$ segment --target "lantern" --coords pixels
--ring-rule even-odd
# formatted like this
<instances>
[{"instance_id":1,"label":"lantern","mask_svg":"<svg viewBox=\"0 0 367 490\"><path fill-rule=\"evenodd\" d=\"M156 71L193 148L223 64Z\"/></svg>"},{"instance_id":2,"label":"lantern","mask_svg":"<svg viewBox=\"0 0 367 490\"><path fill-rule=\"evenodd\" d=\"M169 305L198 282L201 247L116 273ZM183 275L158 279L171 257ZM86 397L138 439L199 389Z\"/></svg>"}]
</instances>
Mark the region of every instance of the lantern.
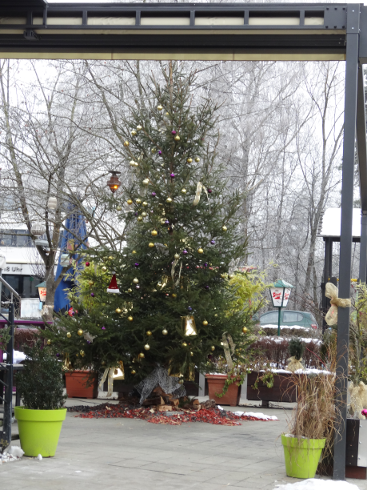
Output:
<instances>
[{"instance_id":1,"label":"lantern","mask_svg":"<svg viewBox=\"0 0 367 490\"><path fill-rule=\"evenodd\" d=\"M281 312L281 308L287 306L291 290L293 286L285 281L281 280L277 280L270 288L270 294L273 306L279 308L278 319L278 336L280 336L280 326Z\"/></svg>"},{"instance_id":2,"label":"lantern","mask_svg":"<svg viewBox=\"0 0 367 490\"><path fill-rule=\"evenodd\" d=\"M47 290L46 285L46 281L44 281L42 282L36 286L38 290L39 297L41 302L45 302L46 300L46 296Z\"/></svg>"},{"instance_id":3,"label":"lantern","mask_svg":"<svg viewBox=\"0 0 367 490\"><path fill-rule=\"evenodd\" d=\"M121 183L118 178L117 174L119 174L122 172L114 171L110 171L111 175L112 174L110 178L107 182L107 185L110 189L112 193L115 193L118 188L120 187Z\"/></svg>"},{"instance_id":4,"label":"lantern","mask_svg":"<svg viewBox=\"0 0 367 490\"><path fill-rule=\"evenodd\" d=\"M41 223L34 223L31 228L31 231L33 235L38 236L38 237L43 235L44 234L46 230L45 226Z\"/></svg>"},{"instance_id":5,"label":"lantern","mask_svg":"<svg viewBox=\"0 0 367 490\"><path fill-rule=\"evenodd\" d=\"M49 197L47 207L51 210L55 210L57 207L58 202L56 197Z\"/></svg>"}]
</instances>

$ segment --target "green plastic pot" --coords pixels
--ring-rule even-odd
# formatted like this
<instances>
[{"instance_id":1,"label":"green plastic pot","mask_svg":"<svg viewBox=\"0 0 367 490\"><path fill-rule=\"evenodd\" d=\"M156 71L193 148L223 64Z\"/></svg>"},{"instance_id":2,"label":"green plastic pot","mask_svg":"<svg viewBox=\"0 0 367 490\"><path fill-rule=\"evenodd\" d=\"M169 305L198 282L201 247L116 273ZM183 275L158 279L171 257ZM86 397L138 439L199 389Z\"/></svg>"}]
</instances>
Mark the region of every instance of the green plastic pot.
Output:
<instances>
[{"instance_id":1,"label":"green plastic pot","mask_svg":"<svg viewBox=\"0 0 367 490\"><path fill-rule=\"evenodd\" d=\"M282 434L281 439L283 444L287 476L303 479L314 478L320 458L323 447L324 448L326 439L307 439L292 437L287 437Z\"/></svg>"},{"instance_id":2,"label":"green plastic pot","mask_svg":"<svg viewBox=\"0 0 367 490\"><path fill-rule=\"evenodd\" d=\"M21 446L26 456L35 457L40 454L44 457L50 457L55 455L61 430L62 424L66 416L66 408L51 410L37 410L27 409L23 407L15 407L15 417L18 421L19 435Z\"/></svg>"}]
</instances>

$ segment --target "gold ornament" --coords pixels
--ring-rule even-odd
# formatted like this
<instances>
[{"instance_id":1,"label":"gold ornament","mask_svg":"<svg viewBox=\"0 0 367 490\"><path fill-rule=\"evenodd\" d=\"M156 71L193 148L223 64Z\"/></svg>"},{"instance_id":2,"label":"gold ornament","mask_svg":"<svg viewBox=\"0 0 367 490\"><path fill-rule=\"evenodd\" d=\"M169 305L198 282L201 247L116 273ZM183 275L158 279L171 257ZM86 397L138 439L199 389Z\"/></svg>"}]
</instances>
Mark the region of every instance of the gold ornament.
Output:
<instances>
[{"instance_id":1,"label":"gold ornament","mask_svg":"<svg viewBox=\"0 0 367 490\"><path fill-rule=\"evenodd\" d=\"M209 325L208 324L208 321L206 320L205 320L201 323L205 326Z\"/></svg>"},{"instance_id":2,"label":"gold ornament","mask_svg":"<svg viewBox=\"0 0 367 490\"><path fill-rule=\"evenodd\" d=\"M129 163L130 166L134 167L135 165L135 161L133 160L132 159Z\"/></svg>"},{"instance_id":3,"label":"gold ornament","mask_svg":"<svg viewBox=\"0 0 367 490\"><path fill-rule=\"evenodd\" d=\"M177 261L180 257L180 255L176 253L175 255L174 253L174 257Z\"/></svg>"},{"instance_id":4,"label":"gold ornament","mask_svg":"<svg viewBox=\"0 0 367 490\"><path fill-rule=\"evenodd\" d=\"M224 225L223 227L222 225L222 230L225 231L227 231L227 227Z\"/></svg>"},{"instance_id":5,"label":"gold ornament","mask_svg":"<svg viewBox=\"0 0 367 490\"><path fill-rule=\"evenodd\" d=\"M67 332L66 336L68 337L66 338L71 338L71 333L69 332Z\"/></svg>"},{"instance_id":6,"label":"gold ornament","mask_svg":"<svg viewBox=\"0 0 367 490\"><path fill-rule=\"evenodd\" d=\"M144 219L140 216L138 216L137 220L140 221L142 221Z\"/></svg>"},{"instance_id":7,"label":"gold ornament","mask_svg":"<svg viewBox=\"0 0 367 490\"><path fill-rule=\"evenodd\" d=\"M119 308L118 308L115 310L117 314L123 313L121 312L123 311Z\"/></svg>"},{"instance_id":8,"label":"gold ornament","mask_svg":"<svg viewBox=\"0 0 367 490\"><path fill-rule=\"evenodd\" d=\"M203 252L204 252L202 248L199 248L198 251L199 254L203 254Z\"/></svg>"},{"instance_id":9,"label":"gold ornament","mask_svg":"<svg viewBox=\"0 0 367 490\"><path fill-rule=\"evenodd\" d=\"M234 274L229 274L228 277L229 279L233 279L235 277Z\"/></svg>"},{"instance_id":10,"label":"gold ornament","mask_svg":"<svg viewBox=\"0 0 367 490\"><path fill-rule=\"evenodd\" d=\"M142 212L141 216L144 217L148 216L147 215L147 213L146 212Z\"/></svg>"},{"instance_id":11,"label":"gold ornament","mask_svg":"<svg viewBox=\"0 0 367 490\"><path fill-rule=\"evenodd\" d=\"M187 347L187 343L185 342L183 342L182 345L183 347Z\"/></svg>"},{"instance_id":12,"label":"gold ornament","mask_svg":"<svg viewBox=\"0 0 367 490\"><path fill-rule=\"evenodd\" d=\"M243 327L242 330L242 331L245 335L248 331L247 327Z\"/></svg>"},{"instance_id":13,"label":"gold ornament","mask_svg":"<svg viewBox=\"0 0 367 490\"><path fill-rule=\"evenodd\" d=\"M152 148L151 151L151 153L155 154L157 150L155 149L157 148Z\"/></svg>"},{"instance_id":14,"label":"gold ornament","mask_svg":"<svg viewBox=\"0 0 367 490\"><path fill-rule=\"evenodd\" d=\"M132 136L136 136L137 135L137 131L136 130L132 130L131 133Z\"/></svg>"},{"instance_id":15,"label":"gold ornament","mask_svg":"<svg viewBox=\"0 0 367 490\"><path fill-rule=\"evenodd\" d=\"M174 138L175 141L180 141L180 136L178 135L177 134Z\"/></svg>"},{"instance_id":16,"label":"gold ornament","mask_svg":"<svg viewBox=\"0 0 367 490\"><path fill-rule=\"evenodd\" d=\"M140 198L138 198L137 200L136 198L136 203L139 204L142 202Z\"/></svg>"},{"instance_id":17,"label":"gold ornament","mask_svg":"<svg viewBox=\"0 0 367 490\"><path fill-rule=\"evenodd\" d=\"M154 243L151 242L147 245L151 248L155 247L154 246Z\"/></svg>"},{"instance_id":18,"label":"gold ornament","mask_svg":"<svg viewBox=\"0 0 367 490\"><path fill-rule=\"evenodd\" d=\"M136 254L137 253L134 249L132 252L132 254Z\"/></svg>"},{"instance_id":19,"label":"gold ornament","mask_svg":"<svg viewBox=\"0 0 367 490\"><path fill-rule=\"evenodd\" d=\"M177 294L176 293L172 293L172 298L176 298L177 296Z\"/></svg>"},{"instance_id":20,"label":"gold ornament","mask_svg":"<svg viewBox=\"0 0 367 490\"><path fill-rule=\"evenodd\" d=\"M150 336L152 335L152 332L148 330L146 333L149 337Z\"/></svg>"},{"instance_id":21,"label":"gold ornament","mask_svg":"<svg viewBox=\"0 0 367 490\"><path fill-rule=\"evenodd\" d=\"M169 116L170 115L168 111L167 113L166 111L165 116Z\"/></svg>"},{"instance_id":22,"label":"gold ornament","mask_svg":"<svg viewBox=\"0 0 367 490\"><path fill-rule=\"evenodd\" d=\"M169 332L165 329L163 329L162 332L163 335L167 335L168 333Z\"/></svg>"},{"instance_id":23,"label":"gold ornament","mask_svg":"<svg viewBox=\"0 0 367 490\"><path fill-rule=\"evenodd\" d=\"M133 292L132 291L132 289L130 288L126 291L129 293Z\"/></svg>"},{"instance_id":24,"label":"gold ornament","mask_svg":"<svg viewBox=\"0 0 367 490\"><path fill-rule=\"evenodd\" d=\"M158 234L159 233L155 230L152 230L151 235L153 236L157 236Z\"/></svg>"},{"instance_id":25,"label":"gold ornament","mask_svg":"<svg viewBox=\"0 0 367 490\"><path fill-rule=\"evenodd\" d=\"M94 282L93 281L89 281L88 285L89 283L89 286L93 286L94 284Z\"/></svg>"},{"instance_id":26,"label":"gold ornament","mask_svg":"<svg viewBox=\"0 0 367 490\"><path fill-rule=\"evenodd\" d=\"M147 206L148 204L148 203L144 201L142 204L143 206Z\"/></svg>"},{"instance_id":27,"label":"gold ornament","mask_svg":"<svg viewBox=\"0 0 367 490\"><path fill-rule=\"evenodd\" d=\"M116 209L118 211L122 211L122 207L121 206L117 206Z\"/></svg>"},{"instance_id":28,"label":"gold ornament","mask_svg":"<svg viewBox=\"0 0 367 490\"><path fill-rule=\"evenodd\" d=\"M180 384L184 384L184 379L179 379L178 383Z\"/></svg>"},{"instance_id":29,"label":"gold ornament","mask_svg":"<svg viewBox=\"0 0 367 490\"><path fill-rule=\"evenodd\" d=\"M133 202L130 198L129 200L128 198L127 203L129 205L133 204Z\"/></svg>"},{"instance_id":30,"label":"gold ornament","mask_svg":"<svg viewBox=\"0 0 367 490\"><path fill-rule=\"evenodd\" d=\"M129 142L127 141L125 141L124 144L125 147L128 147L129 146Z\"/></svg>"},{"instance_id":31,"label":"gold ornament","mask_svg":"<svg viewBox=\"0 0 367 490\"><path fill-rule=\"evenodd\" d=\"M165 220L163 217L160 221L160 222L163 226L165 224Z\"/></svg>"},{"instance_id":32,"label":"gold ornament","mask_svg":"<svg viewBox=\"0 0 367 490\"><path fill-rule=\"evenodd\" d=\"M150 351L150 345L149 344L145 344L144 349L148 351L149 349Z\"/></svg>"},{"instance_id":33,"label":"gold ornament","mask_svg":"<svg viewBox=\"0 0 367 490\"><path fill-rule=\"evenodd\" d=\"M188 158L187 161L187 163L192 163L193 162L192 158Z\"/></svg>"},{"instance_id":34,"label":"gold ornament","mask_svg":"<svg viewBox=\"0 0 367 490\"><path fill-rule=\"evenodd\" d=\"M141 352L142 353L139 353L138 357L142 359L145 358L145 354Z\"/></svg>"},{"instance_id":35,"label":"gold ornament","mask_svg":"<svg viewBox=\"0 0 367 490\"><path fill-rule=\"evenodd\" d=\"M194 353L192 352L190 352L190 356L193 357L194 355Z\"/></svg>"},{"instance_id":36,"label":"gold ornament","mask_svg":"<svg viewBox=\"0 0 367 490\"><path fill-rule=\"evenodd\" d=\"M84 350L80 350L80 354L83 358L85 354Z\"/></svg>"},{"instance_id":37,"label":"gold ornament","mask_svg":"<svg viewBox=\"0 0 367 490\"><path fill-rule=\"evenodd\" d=\"M184 187L181 191L181 193L186 194L187 192L187 191Z\"/></svg>"},{"instance_id":38,"label":"gold ornament","mask_svg":"<svg viewBox=\"0 0 367 490\"><path fill-rule=\"evenodd\" d=\"M168 197L166 200L167 203L171 203L172 202L172 198Z\"/></svg>"},{"instance_id":39,"label":"gold ornament","mask_svg":"<svg viewBox=\"0 0 367 490\"><path fill-rule=\"evenodd\" d=\"M47 341L47 345L51 345L51 341L49 338Z\"/></svg>"},{"instance_id":40,"label":"gold ornament","mask_svg":"<svg viewBox=\"0 0 367 490\"><path fill-rule=\"evenodd\" d=\"M103 266L102 269L103 271L107 271L107 267L105 266Z\"/></svg>"},{"instance_id":41,"label":"gold ornament","mask_svg":"<svg viewBox=\"0 0 367 490\"><path fill-rule=\"evenodd\" d=\"M143 129L141 125L138 125L136 129L138 130L136 131L139 131Z\"/></svg>"},{"instance_id":42,"label":"gold ornament","mask_svg":"<svg viewBox=\"0 0 367 490\"><path fill-rule=\"evenodd\" d=\"M157 108L157 110L161 111L162 109L163 111L163 106L162 105L158 105Z\"/></svg>"},{"instance_id":43,"label":"gold ornament","mask_svg":"<svg viewBox=\"0 0 367 490\"><path fill-rule=\"evenodd\" d=\"M214 351L215 350L215 346L211 346L211 350Z\"/></svg>"},{"instance_id":44,"label":"gold ornament","mask_svg":"<svg viewBox=\"0 0 367 490\"><path fill-rule=\"evenodd\" d=\"M147 178L143 180L143 184L146 185L150 184L149 183L149 179Z\"/></svg>"},{"instance_id":45,"label":"gold ornament","mask_svg":"<svg viewBox=\"0 0 367 490\"><path fill-rule=\"evenodd\" d=\"M77 332L78 335L81 336L83 335L83 330L81 329L80 328Z\"/></svg>"},{"instance_id":46,"label":"gold ornament","mask_svg":"<svg viewBox=\"0 0 367 490\"><path fill-rule=\"evenodd\" d=\"M128 319L129 321L133 321L133 317L131 316L129 316Z\"/></svg>"},{"instance_id":47,"label":"gold ornament","mask_svg":"<svg viewBox=\"0 0 367 490\"><path fill-rule=\"evenodd\" d=\"M226 273L222 273L221 276L221 278L225 279L227 276L227 274Z\"/></svg>"},{"instance_id":48,"label":"gold ornament","mask_svg":"<svg viewBox=\"0 0 367 490\"><path fill-rule=\"evenodd\" d=\"M132 375L135 375L136 373L135 369L134 371L133 369L131 372Z\"/></svg>"},{"instance_id":49,"label":"gold ornament","mask_svg":"<svg viewBox=\"0 0 367 490\"><path fill-rule=\"evenodd\" d=\"M196 163L200 162L200 158L198 157L196 157L195 160L195 162L198 162Z\"/></svg>"},{"instance_id":50,"label":"gold ornament","mask_svg":"<svg viewBox=\"0 0 367 490\"><path fill-rule=\"evenodd\" d=\"M133 283L138 284L139 282L138 278L134 278L133 281Z\"/></svg>"},{"instance_id":51,"label":"gold ornament","mask_svg":"<svg viewBox=\"0 0 367 490\"><path fill-rule=\"evenodd\" d=\"M181 323L183 331L185 336L193 336L197 335L197 329L194 317L193 315L188 315L184 316L181 316Z\"/></svg>"}]
</instances>

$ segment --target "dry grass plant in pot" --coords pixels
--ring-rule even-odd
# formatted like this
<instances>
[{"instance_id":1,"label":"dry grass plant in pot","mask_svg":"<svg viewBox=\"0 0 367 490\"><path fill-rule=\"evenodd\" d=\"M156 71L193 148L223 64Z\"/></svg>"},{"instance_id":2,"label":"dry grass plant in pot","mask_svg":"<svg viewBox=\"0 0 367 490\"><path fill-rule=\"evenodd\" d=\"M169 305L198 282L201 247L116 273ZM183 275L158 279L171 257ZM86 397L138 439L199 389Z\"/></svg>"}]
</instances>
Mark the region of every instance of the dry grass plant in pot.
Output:
<instances>
[{"instance_id":1,"label":"dry grass plant in pot","mask_svg":"<svg viewBox=\"0 0 367 490\"><path fill-rule=\"evenodd\" d=\"M24 406L15 407L15 417L18 422L20 442L26 456L36 457L39 453L44 457L49 457L55 455L62 424L66 416L66 410L63 406L66 398L63 394L62 364L48 346L43 347L41 342L37 342L33 347L25 346L24 350L27 357L24 363L24 367L21 372L17 374L17 388L20 392Z\"/></svg>"},{"instance_id":2,"label":"dry grass plant in pot","mask_svg":"<svg viewBox=\"0 0 367 490\"><path fill-rule=\"evenodd\" d=\"M336 411L334 400L336 395L334 361L329 371L321 370L311 374L305 374L293 373L292 382L297 389L297 403L288 422L288 433L281 436L284 449L286 468L286 472L288 476L306 479L314 477L322 454L322 460L332 458L333 444L336 424L340 416Z\"/></svg>"}]
</instances>

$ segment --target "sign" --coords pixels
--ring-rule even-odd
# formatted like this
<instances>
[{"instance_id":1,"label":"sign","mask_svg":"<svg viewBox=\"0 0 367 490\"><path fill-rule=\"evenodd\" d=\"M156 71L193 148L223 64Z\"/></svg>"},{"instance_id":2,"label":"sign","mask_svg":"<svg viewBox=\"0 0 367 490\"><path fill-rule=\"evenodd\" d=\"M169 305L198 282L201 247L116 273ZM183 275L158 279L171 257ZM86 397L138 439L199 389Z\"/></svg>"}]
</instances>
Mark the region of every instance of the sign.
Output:
<instances>
[{"instance_id":1,"label":"sign","mask_svg":"<svg viewBox=\"0 0 367 490\"><path fill-rule=\"evenodd\" d=\"M291 290L290 288L270 288L272 298L274 307L285 307L287 306ZM283 296L283 289L284 291L284 299Z\"/></svg>"},{"instance_id":2,"label":"sign","mask_svg":"<svg viewBox=\"0 0 367 490\"><path fill-rule=\"evenodd\" d=\"M46 294L47 290L46 287L40 287L42 288L38 288L40 301L45 302L46 300Z\"/></svg>"}]
</instances>

